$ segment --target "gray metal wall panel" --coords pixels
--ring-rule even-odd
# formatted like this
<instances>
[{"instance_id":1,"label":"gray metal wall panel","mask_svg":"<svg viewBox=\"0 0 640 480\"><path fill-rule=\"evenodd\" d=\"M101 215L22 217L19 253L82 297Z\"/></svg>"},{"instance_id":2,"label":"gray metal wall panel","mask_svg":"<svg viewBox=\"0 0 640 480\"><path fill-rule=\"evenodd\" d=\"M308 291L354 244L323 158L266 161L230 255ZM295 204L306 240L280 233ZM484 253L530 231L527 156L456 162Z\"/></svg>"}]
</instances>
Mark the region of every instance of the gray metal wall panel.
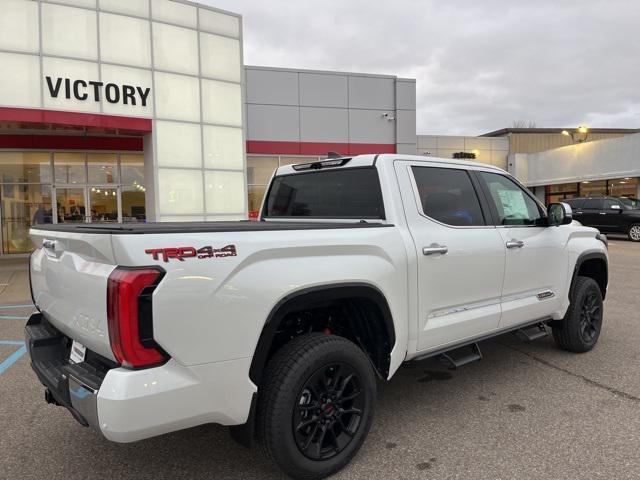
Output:
<instances>
[{"instance_id":1,"label":"gray metal wall panel","mask_svg":"<svg viewBox=\"0 0 640 480\"><path fill-rule=\"evenodd\" d=\"M349 112L347 109L329 108L305 107L300 107L300 139L304 142L326 142L347 143L349 131Z\"/></svg>"},{"instance_id":2,"label":"gray metal wall panel","mask_svg":"<svg viewBox=\"0 0 640 480\"><path fill-rule=\"evenodd\" d=\"M415 155L420 153L417 153L417 149L415 144L398 144L396 147L396 151L398 154Z\"/></svg>"},{"instance_id":3,"label":"gray metal wall panel","mask_svg":"<svg viewBox=\"0 0 640 480\"><path fill-rule=\"evenodd\" d=\"M301 73L299 78L300 98L300 105L305 106L336 107L348 108L348 83L347 76L339 75Z\"/></svg>"},{"instance_id":4,"label":"gray metal wall panel","mask_svg":"<svg viewBox=\"0 0 640 480\"><path fill-rule=\"evenodd\" d=\"M416 127L416 110L400 110L396 112L397 134L396 142L406 144L417 144Z\"/></svg>"},{"instance_id":5,"label":"gray metal wall panel","mask_svg":"<svg viewBox=\"0 0 640 480\"><path fill-rule=\"evenodd\" d=\"M247 103L279 105L298 105L299 100L298 83L298 73L273 70L265 70L246 68L246 79Z\"/></svg>"},{"instance_id":6,"label":"gray metal wall panel","mask_svg":"<svg viewBox=\"0 0 640 480\"><path fill-rule=\"evenodd\" d=\"M248 113L248 120L247 124L248 140L289 141L299 141L299 108L294 106L252 105L248 105L247 109Z\"/></svg>"},{"instance_id":7,"label":"gray metal wall panel","mask_svg":"<svg viewBox=\"0 0 640 480\"><path fill-rule=\"evenodd\" d=\"M397 80L396 83L396 109L416 110L416 83L407 81Z\"/></svg>"},{"instance_id":8,"label":"gray metal wall panel","mask_svg":"<svg viewBox=\"0 0 640 480\"><path fill-rule=\"evenodd\" d=\"M362 110L352 109L349 113L349 121L350 143L378 143L395 144L395 122L386 119L381 116L385 112L381 110Z\"/></svg>"},{"instance_id":9,"label":"gray metal wall panel","mask_svg":"<svg viewBox=\"0 0 640 480\"><path fill-rule=\"evenodd\" d=\"M395 110L395 80L391 78L385 78L349 76L349 108Z\"/></svg>"}]
</instances>

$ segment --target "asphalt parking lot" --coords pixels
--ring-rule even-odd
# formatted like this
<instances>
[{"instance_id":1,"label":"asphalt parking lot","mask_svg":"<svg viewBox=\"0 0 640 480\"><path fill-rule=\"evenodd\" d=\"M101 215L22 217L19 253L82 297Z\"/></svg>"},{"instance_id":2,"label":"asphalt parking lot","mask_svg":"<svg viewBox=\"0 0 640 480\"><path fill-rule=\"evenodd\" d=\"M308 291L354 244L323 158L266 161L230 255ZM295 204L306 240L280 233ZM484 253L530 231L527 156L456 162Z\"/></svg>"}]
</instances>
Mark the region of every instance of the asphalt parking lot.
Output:
<instances>
[{"instance_id":1,"label":"asphalt parking lot","mask_svg":"<svg viewBox=\"0 0 640 480\"><path fill-rule=\"evenodd\" d=\"M558 351L550 337L525 345L509 334L481 344L485 360L451 372L434 360L403 367L389 384L380 383L376 421L363 449L350 466L334 478L342 479L400 478L405 479L559 479L640 479L640 280L640 244L612 238L609 294L605 304L605 326L598 345L592 352L580 355ZM280 479L278 472L259 456L259 452L235 445L224 427L204 426L126 445L110 443L75 422L64 409L44 403L43 389L30 369L22 342L24 320L31 310L22 270L10 274L0 270L0 288L9 289L9 295L0 292L0 359L0 478L15 479L162 478Z\"/></svg>"}]
</instances>

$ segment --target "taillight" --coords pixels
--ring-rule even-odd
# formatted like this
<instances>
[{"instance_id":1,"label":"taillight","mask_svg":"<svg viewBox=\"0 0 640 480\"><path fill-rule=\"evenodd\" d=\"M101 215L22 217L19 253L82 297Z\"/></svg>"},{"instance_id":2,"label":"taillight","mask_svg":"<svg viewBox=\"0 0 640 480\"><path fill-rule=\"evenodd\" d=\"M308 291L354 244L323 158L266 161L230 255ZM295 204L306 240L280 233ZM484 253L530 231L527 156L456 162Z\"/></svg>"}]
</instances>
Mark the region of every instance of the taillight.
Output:
<instances>
[{"instance_id":1,"label":"taillight","mask_svg":"<svg viewBox=\"0 0 640 480\"><path fill-rule=\"evenodd\" d=\"M147 367L163 363L166 359L166 355L155 343L152 336L151 299L151 294L163 276L165 271L156 267L136 268L118 267L109 275L107 293L107 312L110 343L115 359L125 367L136 368Z\"/></svg>"}]
</instances>

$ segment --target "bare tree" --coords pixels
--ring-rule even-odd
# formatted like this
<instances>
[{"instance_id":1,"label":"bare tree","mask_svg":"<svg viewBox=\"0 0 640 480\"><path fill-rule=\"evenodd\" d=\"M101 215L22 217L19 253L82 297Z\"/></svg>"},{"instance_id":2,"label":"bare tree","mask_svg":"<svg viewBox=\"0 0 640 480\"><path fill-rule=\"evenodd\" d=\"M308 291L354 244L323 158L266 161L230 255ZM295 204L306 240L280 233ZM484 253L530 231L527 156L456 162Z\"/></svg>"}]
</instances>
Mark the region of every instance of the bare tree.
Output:
<instances>
[{"instance_id":1,"label":"bare tree","mask_svg":"<svg viewBox=\"0 0 640 480\"><path fill-rule=\"evenodd\" d=\"M536 128L537 126L536 122L534 121L518 120L514 120L512 123L512 128Z\"/></svg>"}]
</instances>

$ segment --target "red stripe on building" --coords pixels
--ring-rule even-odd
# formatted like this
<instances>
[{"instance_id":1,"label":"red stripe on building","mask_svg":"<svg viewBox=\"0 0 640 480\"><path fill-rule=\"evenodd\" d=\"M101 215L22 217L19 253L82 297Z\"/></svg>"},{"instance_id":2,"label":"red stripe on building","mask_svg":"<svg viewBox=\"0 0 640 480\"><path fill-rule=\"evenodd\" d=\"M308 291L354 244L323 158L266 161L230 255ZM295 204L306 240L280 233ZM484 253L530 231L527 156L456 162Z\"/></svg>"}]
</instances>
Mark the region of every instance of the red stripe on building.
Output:
<instances>
[{"instance_id":1,"label":"red stripe on building","mask_svg":"<svg viewBox=\"0 0 640 480\"><path fill-rule=\"evenodd\" d=\"M17 122L58 125L64 126L93 127L111 129L127 130L131 132L144 133L152 132L152 121L148 119L108 115L88 113L67 112L50 110L17 108L0 107L0 121Z\"/></svg>"},{"instance_id":2,"label":"red stripe on building","mask_svg":"<svg viewBox=\"0 0 640 480\"><path fill-rule=\"evenodd\" d=\"M0 135L0 149L29 149L60 150L88 150L111 151L134 151L139 152L143 151L143 139L140 137L129 137L81 136L45 135Z\"/></svg>"},{"instance_id":3,"label":"red stripe on building","mask_svg":"<svg viewBox=\"0 0 640 480\"><path fill-rule=\"evenodd\" d=\"M342 154L354 155L361 154L388 153L396 153L396 144L343 143L297 142L275 141L263 141L247 140L247 153L254 154L306 155L325 155L330 151L336 151Z\"/></svg>"}]
</instances>

